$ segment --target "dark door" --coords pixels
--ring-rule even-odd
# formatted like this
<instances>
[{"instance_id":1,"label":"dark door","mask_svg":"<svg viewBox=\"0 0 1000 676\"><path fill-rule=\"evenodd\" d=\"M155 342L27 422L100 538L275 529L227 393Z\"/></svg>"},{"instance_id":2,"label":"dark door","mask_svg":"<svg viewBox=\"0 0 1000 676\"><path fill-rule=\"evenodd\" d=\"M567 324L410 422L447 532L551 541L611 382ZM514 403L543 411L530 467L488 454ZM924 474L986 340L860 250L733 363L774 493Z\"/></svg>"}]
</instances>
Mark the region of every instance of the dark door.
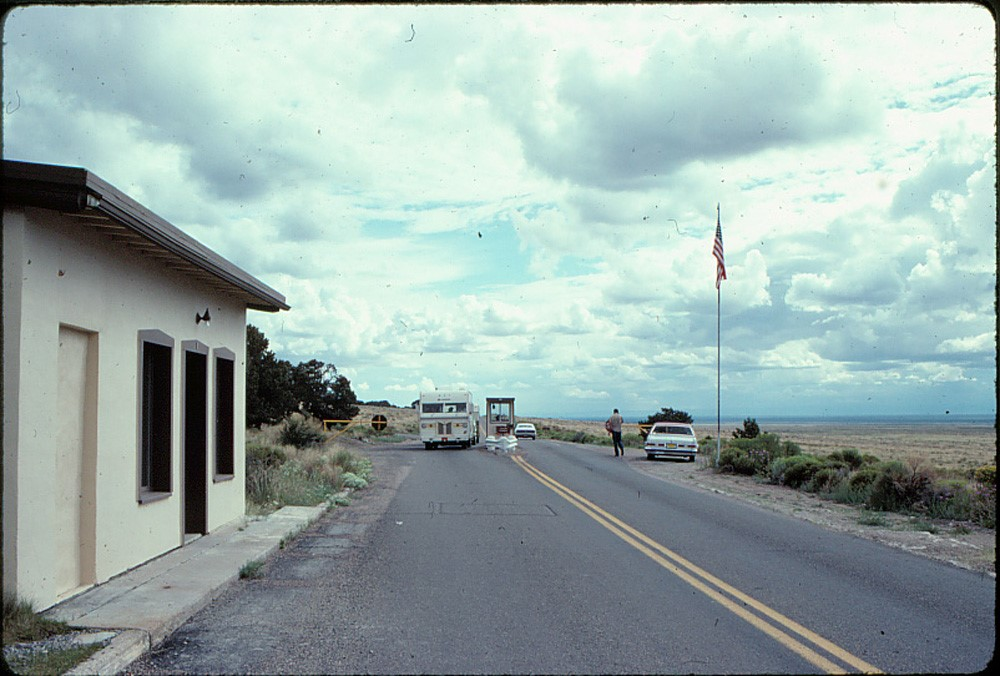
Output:
<instances>
[{"instance_id":1,"label":"dark door","mask_svg":"<svg viewBox=\"0 0 1000 676\"><path fill-rule=\"evenodd\" d=\"M184 525L186 534L202 534L206 532L207 512L207 355L186 351L185 356L184 451Z\"/></svg>"}]
</instances>

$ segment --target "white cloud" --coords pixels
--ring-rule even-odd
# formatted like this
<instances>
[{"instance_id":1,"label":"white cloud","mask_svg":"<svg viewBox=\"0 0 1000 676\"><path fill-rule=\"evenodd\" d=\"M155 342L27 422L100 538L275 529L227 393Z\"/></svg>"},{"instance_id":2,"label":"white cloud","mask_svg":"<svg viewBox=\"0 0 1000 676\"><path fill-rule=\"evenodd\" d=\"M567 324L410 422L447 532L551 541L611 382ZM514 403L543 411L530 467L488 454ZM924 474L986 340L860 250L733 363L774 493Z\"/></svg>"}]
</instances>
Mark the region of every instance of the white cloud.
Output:
<instances>
[{"instance_id":1,"label":"white cloud","mask_svg":"<svg viewBox=\"0 0 1000 676\"><path fill-rule=\"evenodd\" d=\"M716 313L712 240L719 203L729 277L720 290L728 399L783 410L873 410L868 398L896 411L923 411L941 386L967 410L992 410L996 216L994 23L983 7L918 5L251 6L19 7L6 17L4 55L4 157L86 167L289 297L291 313L251 315L284 359L334 362L368 398L412 400L420 390L464 382L482 396L516 394L522 413L578 414L606 409L609 400L635 406L713 409Z\"/></svg>"},{"instance_id":2,"label":"white cloud","mask_svg":"<svg viewBox=\"0 0 1000 676\"><path fill-rule=\"evenodd\" d=\"M996 337L994 333L984 333L974 336L967 336L956 338L950 338L943 341L938 345L937 351L944 354L957 353L961 353L986 354L990 352L995 352L996 346Z\"/></svg>"}]
</instances>

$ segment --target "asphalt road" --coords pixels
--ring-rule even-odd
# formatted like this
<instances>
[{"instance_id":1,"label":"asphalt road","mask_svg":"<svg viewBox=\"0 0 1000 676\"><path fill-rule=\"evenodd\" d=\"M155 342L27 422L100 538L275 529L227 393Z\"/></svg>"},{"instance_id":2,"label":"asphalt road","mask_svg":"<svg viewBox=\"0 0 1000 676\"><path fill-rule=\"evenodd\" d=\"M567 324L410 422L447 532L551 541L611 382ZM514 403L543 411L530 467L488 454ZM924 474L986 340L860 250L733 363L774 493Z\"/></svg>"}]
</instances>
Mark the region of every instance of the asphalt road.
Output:
<instances>
[{"instance_id":1,"label":"asphalt road","mask_svg":"<svg viewBox=\"0 0 1000 676\"><path fill-rule=\"evenodd\" d=\"M356 496L351 506L333 511L268 562L262 579L239 582L177 631L155 653L132 665L133 673L813 673L878 669L889 673L976 672L988 666L995 644L995 580L856 538L830 532L722 497L649 478L604 451L552 441L523 441L519 460L482 451L426 451L415 442L372 451L378 482Z\"/></svg>"}]
</instances>

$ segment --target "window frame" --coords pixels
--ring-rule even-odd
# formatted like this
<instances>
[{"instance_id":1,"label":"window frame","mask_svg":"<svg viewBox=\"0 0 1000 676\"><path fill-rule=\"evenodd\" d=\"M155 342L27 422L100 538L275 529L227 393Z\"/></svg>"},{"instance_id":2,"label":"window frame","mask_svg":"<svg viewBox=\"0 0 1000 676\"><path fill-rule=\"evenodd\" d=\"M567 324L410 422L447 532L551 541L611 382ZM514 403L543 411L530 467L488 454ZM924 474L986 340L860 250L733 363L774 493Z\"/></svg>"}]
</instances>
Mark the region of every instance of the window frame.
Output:
<instances>
[{"instance_id":1,"label":"window frame","mask_svg":"<svg viewBox=\"0 0 1000 676\"><path fill-rule=\"evenodd\" d=\"M136 474L137 502L145 504L165 499L173 494L174 407L173 402L175 390L174 364L175 339L157 328L138 331L137 398L137 425Z\"/></svg>"},{"instance_id":2,"label":"window frame","mask_svg":"<svg viewBox=\"0 0 1000 676\"><path fill-rule=\"evenodd\" d=\"M213 349L214 387L213 428L213 483L233 480L235 476L236 458L236 356L234 352L223 347ZM225 368L219 368L222 363L228 364ZM225 369L230 369L228 374L224 373Z\"/></svg>"}]
</instances>

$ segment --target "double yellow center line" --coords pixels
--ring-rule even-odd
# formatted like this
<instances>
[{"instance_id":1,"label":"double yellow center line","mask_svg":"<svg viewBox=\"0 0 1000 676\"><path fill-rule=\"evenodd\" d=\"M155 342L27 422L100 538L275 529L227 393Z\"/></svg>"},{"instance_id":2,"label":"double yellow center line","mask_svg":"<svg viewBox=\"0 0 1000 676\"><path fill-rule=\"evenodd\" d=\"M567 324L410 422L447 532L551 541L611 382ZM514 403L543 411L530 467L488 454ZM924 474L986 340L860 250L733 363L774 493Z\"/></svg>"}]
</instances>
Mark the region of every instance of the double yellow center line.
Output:
<instances>
[{"instance_id":1,"label":"double yellow center line","mask_svg":"<svg viewBox=\"0 0 1000 676\"><path fill-rule=\"evenodd\" d=\"M863 673L882 673L879 669L859 658L724 582L625 523L529 464L523 457L514 454L513 459L524 471L561 496L611 532L693 587L820 669L831 674L849 673L843 664ZM835 663L830 657L840 660L842 664ZM817 649L824 651L828 656L820 653Z\"/></svg>"}]
</instances>

